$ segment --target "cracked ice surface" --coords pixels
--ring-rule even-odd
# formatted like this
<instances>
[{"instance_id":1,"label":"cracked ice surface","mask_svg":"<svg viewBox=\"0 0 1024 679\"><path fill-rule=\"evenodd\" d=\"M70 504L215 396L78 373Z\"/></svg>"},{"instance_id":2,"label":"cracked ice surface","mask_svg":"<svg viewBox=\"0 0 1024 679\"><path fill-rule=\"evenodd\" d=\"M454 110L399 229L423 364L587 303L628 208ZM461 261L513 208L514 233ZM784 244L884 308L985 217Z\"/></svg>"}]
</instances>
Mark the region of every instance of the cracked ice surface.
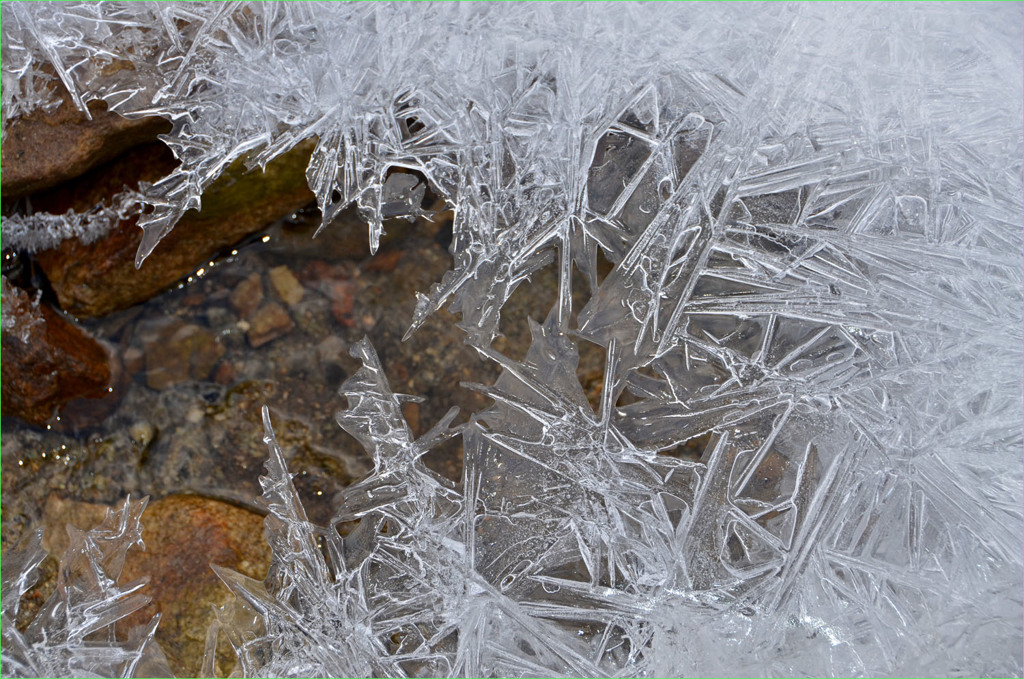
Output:
<instances>
[{"instance_id":1,"label":"cracked ice surface","mask_svg":"<svg viewBox=\"0 0 1024 679\"><path fill-rule=\"evenodd\" d=\"M307 522L267 420L271 458L263 480L274 566L263 584L222 572L240 607L220 620L248 675L359 675L1019 674L1021 634L1021 11L1019 6L552 5L98 4L48 6L3 4L4 119L49 104L58 81L80 102L100 97L126 115L163 115L175 123L166 140L183 165L148 190L143 258L229 163L242 156L254 169L308 137L319 138L307 174L327 224L348 203L364 209L374 250L387 216L417 212L416 189L388 177L390 167L417 170L454 209L453 270L419 301L410 331L445 304L458 312L469 343L504 369L495 385L478 385L495 403L456 431L447 419L415 441L368 342L352 349L365 366L341 388L350 403L338 421L374 455L375 471L341 496L334 524L357 525L348 535ZM501 306L532 273L551 265L560 273L557 303L533 328L533 343L522 362L494 350ZM464 441L465 475L456 487L418 462L430 446L455 434ZM575 373L581 343L597 344L606 354L602 402L591 408ZM583 305L574 305L573 267L588 283ZM697 441L705 446L698 460L666 454Z\"/></svg>"}]
</instances>

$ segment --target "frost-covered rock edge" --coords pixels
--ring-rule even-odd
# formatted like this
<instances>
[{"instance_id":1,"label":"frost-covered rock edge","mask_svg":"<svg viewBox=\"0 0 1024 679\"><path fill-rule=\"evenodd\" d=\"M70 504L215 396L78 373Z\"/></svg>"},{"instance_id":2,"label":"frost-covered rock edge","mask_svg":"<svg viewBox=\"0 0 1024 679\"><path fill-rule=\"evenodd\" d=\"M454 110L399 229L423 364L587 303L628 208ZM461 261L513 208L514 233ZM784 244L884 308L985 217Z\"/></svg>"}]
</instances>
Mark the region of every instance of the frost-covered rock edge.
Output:
<instances>
[{"instance_id":1,"label":"frost-covered rock edge","mask_svg":"<svg viewBox=\"0 0 1024 679\"><path fill-rule=\"evenodd\" d=\"M817 672L898 672L926 649L937 673L968 663L979 674L1005 639L1019 641L1020 501L1020 118L1019 43L993 13L886 8L869 17L854 9L765 8L751 17L730 8L606 16L598 9L348 7L314 15L307 7L89 6L61 9L62 23L46 33L46 12L16 16L27 35L46 36L24 51L76 65L61 77L79 100L99 96L126 113L166 115L177 123L168 140L184 162L178 174L157 186L145 247L150 249L228 163L245 155L257 166L313 133L321 139L308 173L327 222L352 200L371 214L371 248L379 236L387 167L417 168L456 207L455 271L421 301L414 323L451 301L471 343L507 370L492 391L498 406L464 431L468 478L455 490L407 465L378 473L363 485L418 487L417 504L365 509L347 497L338 516L416 526L401 538L351 540L357 563L420 564L432 578L479 576L492 590L475 621L499 638L480 641L445 612L467 596L462 586L427 581L438 598L390 587L395 576L333 575L342 613L312 610L294 591L330 588L323 577L268 582L270 596L292 607L274 609L273 624L332 614L327 631L373 617L355 638L359 650L316 658L261 652L246 671L271 673L356 659L384 674L425 666L440 673L519 672L658 671L658 667L764 671L766 661ZM558 306L536 333L539 359L517 363L490 350L502 303L531 272L554 261L563 273ZM607 350L606 405L589 413L565 369L579 340L595 342ZM368 446L409 448L379 379L351 392L381 407L363 414ZM642 510L655 535L632 535L617 506L669 482L666 477L691 477ZM44 77L8 38L5 14L4 113L34 103L9 86L7 49L14 54L19 87ZM74 57L81 50L136 59L135 69L112 84L84 71L96 63ZM672 465L651 455L709 431L714 437L701 463ZM467 564L470 527L478 520L512 523ZM569 273L576 265L596 288L587 308L572 310ZM569 503L577 521L525 515L549 494ZM779 465L788 492L766 502L751 483ZM609 467L640 466L647 482L608 487ZM596 660L553 631L577 624L607 631L580 635ZM544 481L483 484L484 473L497 470ZM795 216L764 199L798 189ZM491 511L486 497L521 505L513 519ZM594 262L598 248L616 267L600 282ZM280 654L292 637L280 630L264 638ZM281 514L283 534L305 524L295 512ZM280 570L291 568L293 543L279 545ZM828 639L829 648L802 649L800 636ZM960 634L978 625L993 631L986 642ZM510 544L532 557L501 561ZM727 652L732 638L747 639L744 652ZM576 495L559 486L569 466ZM639 400L614 409L626 388ZM700 158L681 173L687 149Z\"/></svg>"}]
</instances>

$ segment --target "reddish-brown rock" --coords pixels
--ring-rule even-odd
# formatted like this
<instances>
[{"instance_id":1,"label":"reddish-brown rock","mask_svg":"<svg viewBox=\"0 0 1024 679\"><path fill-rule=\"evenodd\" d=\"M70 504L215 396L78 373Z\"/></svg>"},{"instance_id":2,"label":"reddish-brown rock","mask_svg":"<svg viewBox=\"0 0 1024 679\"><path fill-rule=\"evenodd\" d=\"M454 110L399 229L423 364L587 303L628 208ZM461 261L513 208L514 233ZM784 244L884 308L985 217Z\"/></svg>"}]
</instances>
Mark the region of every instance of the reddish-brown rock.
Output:
<instances>
[{"instance_id":1,"label":"reddish-brown rock","mask_svg":"<svg viewBox=\"0 0 1024 679\"><path fill-rule=\"evenodd\" d=\"M263 537L263 518L254 513L219 501L191 496L171 496L152 503L143 516L143 538L147 549L126 562L123 578L125 582L147 575L151 578L147 591L154 601L136 614L136 624L156 613L162 614L157 638L177 676L199 676L207 629L214 616L212 609L229 603L233 597L211 568L211 564L230 568L257 579L265 578L270 559L270 551ZM221 661L222 667L231 668L230 655L225 654Z\"/></svg>"},{"instance_id":2,"label":"reddish-brown rock","mask_svg":"<svg viewBox=\"0 0 1024 679\"><path fill-rule=\"evenodd\" d=\"M227 567L257 579L265 578L271 553L263 537L263 518L254 513L219 501L192 496L175 495L151 502L142 516L144 551L129 550L120 582L125 583L147 576L151 581L142 591L153 599L151 603L122 622L125 629L146 622L158 613L162 616L155 636L177 676L199 676L205 645L205 634L214 616L213 607L223 606L232 600L232 595L211 569L210 564ZM87 503L64 501L51 496L46 503L44 543L61 553L68 546L64 526L69 523L83 529L94 527L103 519L105 507ZM222 670L230 670L234 658L225 647L218 657Z\"/></svg>"},{"instance_id":3,"label":"reddish-brown rock","mask_svg":"<svg viewBox=\"0 0 1024 679\"><path fill-rule=\"evenodd\" d=\"M403 250L394 249L394 250L383 251L371 258L363 265L365 271L372 272L389 273L393 271L404 254Z\"/></svg>"},{"instance_id":4,"label":"reddish-brown rock","mask_svg":"<svg viewBox=\"0 0 1024 679\"><path fill-rule=\"evenodd\" d=\"M62 308L79 317L98 316L142 302L176 283L222 251L276 219L309 203L314 198L306 183L305 171L314 143L309 140L270 163L264 171L246 172L241 162L234 164L203 195L201 212L188 212L136 271L134 261L143 234L132 217L122 222L107 236L88 245L76 239L68 239L55 249L38 253L37 260L50 281ZM159 173L149 169L141 149L106 169L95 187L79 191L70 205L65 201L59 205L39 207L50 212L62 212L70 207L82 211L109 197L112 186L135 185L140 178L152 181L167 173L166 156L152 157L152 165L161 167Z\"/></svg>"},{"instance_id":5,"label":"reddish-brown rock","mask_svg":"<svg viewBox=\"0 0 1024 679\"><path fill-rule=\"evenodd\" d=\"M290 332L294 327L294 323L286 310L274 301L266 304L252 315L248 332L249 343L253 348L257 348Z\"/></svg>"},{"instance_id":6,"label":"reddish-brown rock","mask_svg":"<svg viewBox=\"0 0 1024 679\"><path fill-rule=\"evenodd\" d=\"M133 146L156 139L157 135L169 132L171 127L167 120L153 117L130 120L108 111L103 102L93 102L88 105L92 120L74 106L66 95L63 103L51 112L37 111L11 122L2 147L2 178L0 188L5 198L15 198L48 188L79 176L88 170L110 160Z\"/></svg>"},{"instance_id":7,"label":"reddish-brown rock","mask_svg":"<svg viewBox=\"0 0 1024 679\"><path fill-rule=\"evenodd\" d=\"M352 327L355 323L352 315L354 308L356 289L354 284L347 280L327 280L322 282L320 287L323 292L330 300L330 311L336 322L346 327Z\"/></svg>"},{"instance_id":8,"label":"reddish-brown rock","mask_svg":"<svg viewBox=\"0 0 1024 679\"><path fill-rule=\"evenodd\" d=\"M35 303L26 292L12 285L3 277L2 282L3 313L2 352L2 412L4 416L15 416L33 424L42 425L67 402L79 398L101 398L108 396L112 378L111 360L107 351L93 338L62 315L43 303Z\"/></svg>"},{"instance_id":9,"label":"reddish-brown rock","mask_svg":"<svg viewBox=\"0 0 1024 679\"><path fill-rule=\"evenodd\" d=\"M300 275L304 283L309 287L318 287L325 281L336 279L350 279L354 272L354 268L350 262L329 262L319 259L312 259L300 271Z\"/></svg>"},{"instance_id":10,"label":"reddish-brown rock","mask_svg":"<svg viewBox=\"0 0 1024 679\"><path fill-rule=\"evenodd\" d=\"M214 373L214 381L218 384L227 386L232 384L235 380L237 375L237 371L233 363L227 360L222 360L218 365Z\"/></svg>"}]
</instances>

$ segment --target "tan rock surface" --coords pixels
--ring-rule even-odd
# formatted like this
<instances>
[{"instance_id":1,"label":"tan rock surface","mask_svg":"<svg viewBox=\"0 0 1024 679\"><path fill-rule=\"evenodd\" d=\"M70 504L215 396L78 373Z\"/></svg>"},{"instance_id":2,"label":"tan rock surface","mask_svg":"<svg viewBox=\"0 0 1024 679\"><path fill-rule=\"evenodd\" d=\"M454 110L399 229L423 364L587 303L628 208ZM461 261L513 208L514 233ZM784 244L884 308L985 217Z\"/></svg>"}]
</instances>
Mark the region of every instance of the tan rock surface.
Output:
<instances>
[{"instance_id":1,"label":"tan rock surface","mask_svg":"<svg viewBox=\"0 0 1024 679\"><path fill-rule=\"evenodd\" d=\"M257 348L286 334L294 328L294 323L288 313L281 305L270 301L253 314L250 320L250 328L248 332L248 337L251 347Z\"/></svg>"}]
</instances>

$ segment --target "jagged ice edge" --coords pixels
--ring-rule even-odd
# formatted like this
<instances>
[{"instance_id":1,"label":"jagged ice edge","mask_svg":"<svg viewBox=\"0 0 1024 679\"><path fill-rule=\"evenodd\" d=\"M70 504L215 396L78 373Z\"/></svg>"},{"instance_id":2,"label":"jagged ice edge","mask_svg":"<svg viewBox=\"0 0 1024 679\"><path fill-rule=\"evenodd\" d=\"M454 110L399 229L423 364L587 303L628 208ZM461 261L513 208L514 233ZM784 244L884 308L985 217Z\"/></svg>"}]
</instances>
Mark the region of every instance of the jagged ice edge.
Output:
<instances>
[{"instance_id":1,"label":"jagged ice edge","mask_svg":"<svg viewBox=\"0 0 1024 679\"><path fill-rule=\"evenodd\" d=\"M23 632L15 626L21 597L36 583L36 570L47 554L42 547L42 528L33 532L17 547L4 556L2 610L3 646L3 676L43 677L104 676L133 677L143 662L146 671L171 676L162 653L153 638L160 616L156 615L145 625L131 631L127 640L118 640L112 625L148 604L151 598L140 592L149 578L120 585L118 581L127 551L134 546L143 547L139 520L149 498L134 501L129 496L117 509L109 509L103 522L93 530L83 531L69 525L67 530L71 543L60 561L56 588ZM108 630L107 639L99 638L96 633Z\"/></svg>"}]
</instances>

